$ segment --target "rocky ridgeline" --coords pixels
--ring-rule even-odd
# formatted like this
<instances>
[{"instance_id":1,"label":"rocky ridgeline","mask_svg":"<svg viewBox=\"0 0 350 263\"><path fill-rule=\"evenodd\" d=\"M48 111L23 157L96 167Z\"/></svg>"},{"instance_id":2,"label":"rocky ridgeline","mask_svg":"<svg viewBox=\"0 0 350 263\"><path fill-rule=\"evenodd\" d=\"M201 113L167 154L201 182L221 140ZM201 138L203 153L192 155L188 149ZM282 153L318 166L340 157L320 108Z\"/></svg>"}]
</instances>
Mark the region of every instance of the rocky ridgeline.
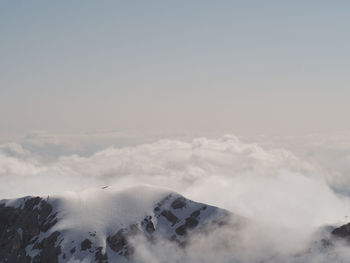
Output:
<instances>
[{"instance_id":1,"label":"rocky ridgeline","mask_svg":"<svg viewBox=\"0 0 350 263\"><path fill-rule=\"evenodd\" d=\"M115 229L115 233L106 237L106 248L97 245L96 239L100 233L98 233L92 229L87 233L83 239L73 240L68 244L63 242L65 239L64 232L54 231L54 227L59 219L58 213L50 201L39 197L28 197L17 200L13 206L4 201L0 205L0 262L66 262L73 258L79 260L89 258L91 262L108 262L112 257L114 262L119 257L121 261L132 259L135 249L129 240L139 235L152 243L158 238L165 238L175 243L180 247L185 247L190 233L204 230L206 226L215 224L224 225L229 216L228 212L219 208L191 201L179 195L172 193L155 203L153 213L147 216L140 222L131 222L128 226Z\"/></svg>"},{"instance_id":2,"label":"rocky ridgeline","mask_svg":"<svg viewBox=\"0 0 350 263\"><path fill-rule=\"evenodd\" d=\"M346 240L350 242L350 223L343 225L337 228L336 228L331 232L333 236L346 239Z\"/></svg>"}]
</instances>

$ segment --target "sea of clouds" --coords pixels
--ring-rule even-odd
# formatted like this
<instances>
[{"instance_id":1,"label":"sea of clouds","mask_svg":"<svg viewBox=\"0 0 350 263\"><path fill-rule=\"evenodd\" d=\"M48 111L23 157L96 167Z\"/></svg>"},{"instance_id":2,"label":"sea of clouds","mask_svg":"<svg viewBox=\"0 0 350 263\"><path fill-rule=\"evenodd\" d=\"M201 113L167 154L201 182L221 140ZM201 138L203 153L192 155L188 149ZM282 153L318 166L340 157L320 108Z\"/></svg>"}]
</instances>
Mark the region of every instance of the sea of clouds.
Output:
<instances>
[{"instance_id":1,"label":"sea of clouds","mask_svg":"<svg viewBox=\"0 0 350 263\"><path fill-rule=\"evenodd\" d=\"M176 247L165 240L152 244L138 240L133 240L139 248L135 256L136 262L261 262L328 262L332 261L345 262L350 256L350 247L339 245L334 248L331 253L322 253L313 243L321 238L321 230L323 226L344 224L345 216L350 213L350 182L349 178L350 166L350 140L345 137L323 137L318 135L299 137L272 137L239 138L233 135L201 137L174 136L169 139L158 139L156 135L145 140L123 134L106 134L102 136L91 135L62 137L43 134L32 134L17 142L5 142L0 145L0 198L11 198L27 195L43 195L64 194L65 191L81 191L87 188L101 187L111 185L122 190L131 186L145 184L168 188L196 201L210 204L226 209L245 218L253 223L240 232L235 229L213 229L210 236L194 236L187 251L175 253Z\"/></svg>"}]
</instances>

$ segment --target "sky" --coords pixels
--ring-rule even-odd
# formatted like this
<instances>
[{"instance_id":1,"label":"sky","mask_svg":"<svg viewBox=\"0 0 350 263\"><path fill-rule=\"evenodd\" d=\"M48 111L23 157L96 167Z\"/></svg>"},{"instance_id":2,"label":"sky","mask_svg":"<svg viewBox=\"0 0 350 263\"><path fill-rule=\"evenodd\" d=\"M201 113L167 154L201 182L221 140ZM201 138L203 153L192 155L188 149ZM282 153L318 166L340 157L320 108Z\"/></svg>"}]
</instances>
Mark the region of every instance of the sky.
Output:
<instances>
[{"instance_id":1,"label":"sky","mask_svg":"<svg viewBox=\"0 0 350 263\"><path fill-rule=\"evenodd\" d=\"M33 131L45 131L53 133L73 133L115 131L186 131L249 134L278 134L287 135L349 131L348 113L350 109L349 96L350 22L348 1L14 1L4 0L0 4L0 138L23 136Z\"/></svg>"}]
</instances>

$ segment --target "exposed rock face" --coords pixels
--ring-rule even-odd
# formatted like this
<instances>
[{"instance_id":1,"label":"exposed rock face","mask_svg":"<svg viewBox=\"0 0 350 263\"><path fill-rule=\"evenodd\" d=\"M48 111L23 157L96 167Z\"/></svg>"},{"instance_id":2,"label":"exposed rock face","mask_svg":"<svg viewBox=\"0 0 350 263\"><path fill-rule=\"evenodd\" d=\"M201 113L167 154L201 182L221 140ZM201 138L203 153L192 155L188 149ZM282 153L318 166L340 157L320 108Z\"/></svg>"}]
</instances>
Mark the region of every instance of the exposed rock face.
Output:
<instances>
[{"instance_id":1,"label":"exposed rock face","mask_svg":"<svg viewBox=\"0 0 350 263\"><path fill-rule=\"evenodd\" d=\"M181 247L185 245L187 238L192 231L200 231L207 225L213 223L223 223L228 214L225 210L191 201L175 193L171 193L158 202L154 202L153 211L138 222L131 222L127 225L122 225L109 235L103 237L105 241L105 248L97 240L103 235L94 229L88 231L79 235L73 240L67 238L68 230L57 231L56 225L60 222L64 213L60 214L50 200L37 197L30 197L19 199L9 203L5 200L0 201L0 262L32 262L36 263L43 262L48 262L52 263L86 259L90 262L106 263L112 257L114 262L123 261L132 259L136 249L130 240L139 236L150 242L154 242L160 238L173 241Z\"/></svg>"},{"instance_id":2,"label":"exposed rock face","mask_svg":"<svg viewBox=\"0 0 350 263\"><path fill-rule=\"evenodd\" d=\"M106 254L106 253L103 252L103 248L102 247L98 247L95 254L95 261L98 263L106 263L108 262L108 258Z\"/></svg>"},{"instance_id":3,"label":"exposed rock face","mask_svg":"<svg viewBox=\"0 0 350 263\"><path fill-rule=\"evenodd\" d=\"M84 251L88 249L91 249L92 242L88 239L85 239L81 244L81 250Z\"/></svg>"},{"instance_id":4,"label":"exposed rock face","mask_svg":"<svg viewBox=\"0 0 350 263\"><path fill-rule=\"evenodd\" d=\"M181 246L185 244L188 234L192 231L199 231L208 224L211 223L219 225L225 223L228 218L229 214L227 211L214 207L194 202L178 195L170 194L156 204L152 215L146 217L142 222L130 225L129 227L118 230L115 235L108 237L107 242L110 248L118 254L127 258L131 258L134 252L134 248L129 244L128 240L138 235L141 235L151 241L161 237L175 242Z\"/></svg>"},{"instance_id":5,"label":"exposed rock face","mask_svg":"<svg viewBox=\"0 0 350 263\"><path fill-rule=\"evenodd\" d=\"M152 216L150 216L146 217L141 223L141 226L144 228L147 233L151 235L152 234L155 232L155 228L153 223L152 220Z\"/></svg>"},{"instance_id":6,"label":"exposed rock face","mask_svg":"<svg viewBox=\"0 0 350 263\"><path fill-rule=\"evenodd\" d=\"M350 240L350 223L347 224L342 226L334 229L331 233L333 234L331 235L337 236L335 237L346 238L349 242Z\"/></svg>"},{"instance_id":7,"label":"exposed rock face","mask_svg":"<svg viewBox=\"0 0 350 263\"><path fill-rule=\"evenodd\" d=\"M59 233L53 233L39 242L37 242L40 234L48 231L57 221L56 216L51 205L46 201L39 197L35 197L33 198L23 198L20 206L16 207L6 206L3 204L0 205L0 262L31 262L31 257L27 255L25 248L29 245L35 244L35 248L40 250L40 254L35 257L32 262L59 262L57 257L60 251L60 247L55 245L55 242Z\"/></svg>"},{"instance_id":8,"label":"exposed rock face","mask_svg":"<svg viewBox=\"0 0 350 263\"><path fill-rule=\"evenodd\" d=\"M109 247L114 251L120 255L130 259L130 258L134 252L134 248L129 244L128 239L129 238L136 236L138 234L142 234L142 232L136 224L132 224L129 228L122 229L118 231L115 235L111 236L108 237L107 240Z\"/></svg>"},{"instance_id":9,"label":"exposed rock face","mask_svg":"<svg viewBox=\"0 0 350 263\"><path fill-rule=\"evenodd\" d=\"M169 210L163 210L161 213L161 215L167 219L168 221L172 223L172 227L173 226L177 223L179 222L179 218L178 218Z\"/></svg>"},{"instance_id":10,"label":"exposed rock face","mask_svg":"<svg viewBox=\"0 0 350 263\"><path fill-rule=\"evenodd\" d=\"M176 198L171 204L171 207L174 209L178 209L182 208L186 206L186 202L185 198L181 197Z\"/></svg>"},{"instance_id":11,"label":"exposed rock face","mask_svg":"<svg viewBox=\"0 0 350 263\"><path fill-rule=\"evenodd\" d=\"M60 233L56 231L46 238L44 238L41 242L37 243L32 248L37 249L41 252L33 258L33 262L54 262L52 263L59 262L57 257L61 254L61 249L60 245L56 245L56 242L60 234Z\"/></svg>"}]
</instances>

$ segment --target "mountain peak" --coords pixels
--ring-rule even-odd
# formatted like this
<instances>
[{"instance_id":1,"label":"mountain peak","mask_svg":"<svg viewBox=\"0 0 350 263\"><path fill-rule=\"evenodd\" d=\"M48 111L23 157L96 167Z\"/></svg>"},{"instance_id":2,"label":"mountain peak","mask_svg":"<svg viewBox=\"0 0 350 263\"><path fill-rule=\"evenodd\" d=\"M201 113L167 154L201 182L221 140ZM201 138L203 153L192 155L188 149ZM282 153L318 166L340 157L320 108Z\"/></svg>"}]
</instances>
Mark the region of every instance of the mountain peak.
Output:
<instances>
[{"instance_id":1,"label":"mountain peak","mask_svg":"<svg viewBox=\"0 0 350 263\"><path fill-rule=\"evenodd\" d=\"M185 246L188 236L193 232L202 230L208 225L213 224L224 223L229 215L227 211L216 207L192 201L170 190L143 185L122 190L112 186L107 188L89 189L79 193L68 192L61 196L45 197L25 197L17 199L0 201L1 239L0 262L67 262L71 260L86 260L100 262L106 262L111 259L115 262L131 260L135 249L130 240L136 236L140 236L146 240L152 242L157 239L163 239L170 240L180 246Z\"/></svg>"}]
</instances>

